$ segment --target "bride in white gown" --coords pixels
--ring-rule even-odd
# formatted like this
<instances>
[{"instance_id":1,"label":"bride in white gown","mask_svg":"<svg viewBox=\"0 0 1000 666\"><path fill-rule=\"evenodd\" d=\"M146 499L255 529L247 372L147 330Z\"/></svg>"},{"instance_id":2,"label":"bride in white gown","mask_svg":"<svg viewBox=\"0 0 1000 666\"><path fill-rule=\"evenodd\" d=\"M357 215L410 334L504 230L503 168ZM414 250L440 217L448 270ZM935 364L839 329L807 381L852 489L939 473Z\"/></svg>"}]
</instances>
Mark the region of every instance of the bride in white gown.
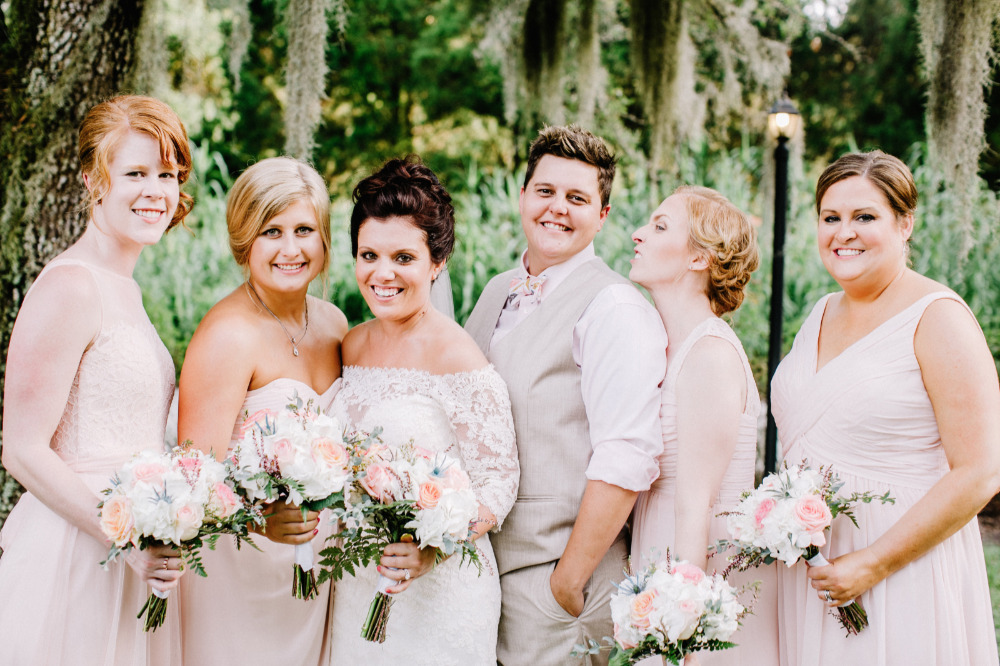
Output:
<instances>
[{"instance_id":1,"label":"bride in white gown","mask_svg":"<svg viewBox=\"0 0 1000 666\"><path fill-rule=\"evenodd\" d=\"M343 384L331 410L353 428L368 430L380 425L386 443L407 443L411 438L421 447L459 457L471 480L481 510L474 528L482 571L454 556L434 566L434 548L420 550L412 542L388 545L380 562L336 583L333 611L332 664L496 664L496 639L500 610L500 585L488 531L499 527L515 499L519 473L508 393L503 381L462 328L430 305L429 291L454 244L454 218L450 197L429 169L411 161L393 160L355 187L351 233L358 285L375 319L355 327L343 341ZM360 635L379 573L396 582L386 591L396 594L384 644L366 642Z\"/></svg>"}]
</instances>

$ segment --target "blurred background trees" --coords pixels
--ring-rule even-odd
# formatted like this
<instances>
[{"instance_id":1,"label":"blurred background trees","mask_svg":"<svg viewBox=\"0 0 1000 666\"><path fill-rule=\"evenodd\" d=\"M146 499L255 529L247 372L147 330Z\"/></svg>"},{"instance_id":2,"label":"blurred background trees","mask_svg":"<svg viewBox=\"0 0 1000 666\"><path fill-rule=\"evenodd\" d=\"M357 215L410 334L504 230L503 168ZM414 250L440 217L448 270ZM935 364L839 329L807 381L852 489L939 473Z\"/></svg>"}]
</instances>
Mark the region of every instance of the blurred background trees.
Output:
<instances>
[{"instance_id":1,"label":"blurred background trees","mask_svg":"<svg viewBox=\"0 0 1000 666\"><path fill-rule=\"evenodd\" d=\"M794 140L787 252L786 345L815 299L831 286L813 250L811 192L817 170L846 150L880 148L906 159L918 178L922 198L913 252L914 267L953 286L976 310L996 354L1000 355L1000 243L997 232L1000 179L1000 91L989 86L999 73L995 61L999 0L491 0L78 0L0 0L0 332L4 359L11 326L25 289L43 264L70 243L82 228L82 186L75 154L76 129L88 106L119 91L153 94L171 103L186 122L195 150L195 175L189 187L198 202L188 222L195 236L178 229L145 253L136 272L150 315L179 366L190 335L206 309L240 281L225 244L224 199L234 177L257 159L288 153L311 160L330 183L335 241L328 296L356 323L368 315L356 288L346 231L352 185L388 157L412 152L421 155L454 194L458 215L458 247L450 263L457 316L463 322L488 278L509 266L522 249L516 203L526 145L543 123L580 122L608 139L622 157L610 223L602 233L597 249L618 271L627 271L631 232L675 185L684 182L716 187L759 220L764 263L734 321L762 381L766 355L769 248L773 179L766 111L785 89L803 113L804 131ZM0 472L0 519L17 490Z\"/></svg>"}]
</instances>

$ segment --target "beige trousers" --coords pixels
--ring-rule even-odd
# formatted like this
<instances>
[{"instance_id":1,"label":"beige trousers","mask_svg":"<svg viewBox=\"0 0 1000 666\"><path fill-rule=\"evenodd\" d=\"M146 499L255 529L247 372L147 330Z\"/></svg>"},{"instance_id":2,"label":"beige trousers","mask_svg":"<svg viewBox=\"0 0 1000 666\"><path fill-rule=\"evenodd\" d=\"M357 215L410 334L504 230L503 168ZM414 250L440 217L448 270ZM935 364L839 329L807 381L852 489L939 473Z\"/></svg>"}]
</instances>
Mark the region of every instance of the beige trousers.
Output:
<instances>
[{"instance_id":1,"label":"beige trousers","mask_svg":"<svg viewBox=\"0 0 1000 666\"><path fill-rule=\"evenodd\" d=\"M497 650L498 663L502 666L603 666L607 664L610 650L603 638L613 636L613 627L609 603L615 591L614 585L623 579L628 555L625 539L619 538L611 547L584 588L584 609L579 617L573 617L564 610L553 597L548 580L557 562L515 570L501 576L502 607ZM581 659L570 655L575 645L585 645L591 639L602 645L601 655L589 655Z\"/></svg>"}]
</instances>

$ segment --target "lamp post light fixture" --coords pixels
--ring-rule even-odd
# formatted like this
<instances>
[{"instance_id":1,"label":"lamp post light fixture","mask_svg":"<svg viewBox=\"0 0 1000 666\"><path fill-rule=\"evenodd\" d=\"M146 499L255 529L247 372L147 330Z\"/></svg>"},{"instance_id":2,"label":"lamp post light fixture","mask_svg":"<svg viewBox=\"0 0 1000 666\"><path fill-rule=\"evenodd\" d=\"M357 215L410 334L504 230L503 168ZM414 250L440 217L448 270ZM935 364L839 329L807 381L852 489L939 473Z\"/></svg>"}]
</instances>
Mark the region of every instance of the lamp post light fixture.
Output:
<instances>
[{"instance_id":1,"label":"lamp post light fixture","mask_svg":"<svg viewBox=\"0 0 1000 666\"><path fill-rule=\"evenodd\" d=\"M774 218L772 264L772 284L770 306L767 399L768 414L765 438L765 473L776 471L777 461L777 431L772 408L772 381L775 370L781 359L784 279L784 247L788 201L788 142L797 132L800 119L800 114L786 94L775 102L768 114L768 132L777 142L774 152L775 169Z\"/></svg>"}]
</instances>

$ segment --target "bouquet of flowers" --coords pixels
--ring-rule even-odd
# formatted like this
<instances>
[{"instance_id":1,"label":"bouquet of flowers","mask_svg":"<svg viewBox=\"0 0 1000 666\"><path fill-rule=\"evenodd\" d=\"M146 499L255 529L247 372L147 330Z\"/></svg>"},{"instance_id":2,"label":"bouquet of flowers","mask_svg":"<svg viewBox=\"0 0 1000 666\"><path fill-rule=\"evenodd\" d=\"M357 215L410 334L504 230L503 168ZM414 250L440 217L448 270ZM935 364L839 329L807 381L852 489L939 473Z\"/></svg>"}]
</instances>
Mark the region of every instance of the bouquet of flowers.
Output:
<instances>
[{"instance_id":1,"label":"bouquet of flowers","mask_svg":"<svg viewBox=\"0 0 1000 666\"><path fill-rule=\"evenodd\" d=\"M249 522L263 523L258 511L244 504L231 486L225 465L197 450L178 447L169 453L141 452L123 466L111 480L111 486L101 491L105 498L99 505L101 530L113 543L106 560L101 563L104 568L117 557L136 547L143 549L150 546L172 544L178 548L187 566L201 576L206 575L198 550L207 543L211 549L221 534L235 534L238 540L247 539ZM136 617L141 618L145 615L145 631L156 630L165 620L168 593L154 590Z\"/></svg>"},{"instance_id":2,"label":"bouquet of flowers","mask_svg":"<svg viewBox=\"0 0 1000 666\"><path fill-rule=\"evenodd\" d=\"M260 410L246 419L241 430L242 437L230 455L232 473L238 490L249 502L270 501L285 498L302 508L304 518L306 511L318 511L343 503L343 492L353 477L350 457L343 438L343 428L335 418L311 409L311 403L304 405L296 394L285 410L276 413L270 410ZM308 599L315 597L318 591L312 545L307 543L295 546L292 595L297 598Z\"/></svg>"},{"instance_id":3,"label":"bouquet of flowers","mask_svg":"<svg viewBox=\"0 0 1000 666\"><path fill-rule=\"evenodd\" d=\"M789 568L803 558L809 566L825 566L829 563L818 550L826 543L826 531L830 528L833 518L839 515L845 515L858 527L852 510L857 502L869 503L876 500L886 503L895 502L888 494L856 493L846 497L837 495L843 483L830 467L811 469L805 461L794 467L785 467L767 476L756 490L748 491L734 510L726 513L728 529L731 539L718 541L712 548L719 553L733 547L736 552L730 558L731 566L741 571L780 560ZM836 610L840 621L849 634L856 634L868 625L867 614L858 602L850 600Z\"/></svg>"},{"instance_id":4,"label":"bouquet of flowers","mask_svg":"<svg viewBox=\"0 0 1000 666\"><path fill-rule=\"evenodd\" d=\"M325 569L321 577L339 579L345 570L353 575L355 566L364 566L378 558L385 547L391 543L416 541L420 548L436 548L437 562L459 551L463 562L468 559L479 567L478 555L471 537L472 526L478 517L478 503L470 487L469 477L456 459L443 453L433 453L414 445L412 441L402 446L387 446L379 441L377 431L371 436L355 436L352 463L358 472L346 495L344 506L333 510L345 527L337 537L340 543L323 551ZM369 641L384 642L392 597L384 591L394 582L381 576L363 628L363 636Z\"/></svg>"},{"instance_id":5,"label":"bouquet of flowers","mask_svg":"<svg viewBox=\"0 0 1000 666\"><path fill-rule=\"evenodd\" d=\"M610 602L614 629L614 639L609 666L628 666L653 655L661 655L672 664L678 664L690 653L703 650L715 651L735 646L729 640L739 627L739 621L749 611L738 600L737 593L721 574L707 575L698 567L680 560L671 561L668 551L665 559L626 579L617 585L618 591ZM595 642L587 652L601 649Z\"/></svg>"}]
</instances>

